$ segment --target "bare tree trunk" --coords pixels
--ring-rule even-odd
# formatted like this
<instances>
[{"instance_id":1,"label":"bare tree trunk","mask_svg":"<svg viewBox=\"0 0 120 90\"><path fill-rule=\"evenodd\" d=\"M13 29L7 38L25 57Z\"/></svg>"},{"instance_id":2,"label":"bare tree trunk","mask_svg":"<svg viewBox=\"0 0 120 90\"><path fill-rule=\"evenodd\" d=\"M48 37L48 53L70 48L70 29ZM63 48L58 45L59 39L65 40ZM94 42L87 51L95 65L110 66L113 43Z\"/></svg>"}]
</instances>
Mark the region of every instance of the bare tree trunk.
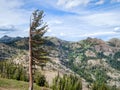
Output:
<instances>
[{"instance_id":1,"label":"bare tree trunk","mask_svg":"<svg viewBox=\"0 0 120 90\"><path fill-rule=\"evenodd\" d=\"M33 90L33 82L32 69L32 63L33 65L32 58L32 48L31 44L32 36L31 31L31 27L30 25L29 38L29 90Z\"/></svg>"}]
</instances>

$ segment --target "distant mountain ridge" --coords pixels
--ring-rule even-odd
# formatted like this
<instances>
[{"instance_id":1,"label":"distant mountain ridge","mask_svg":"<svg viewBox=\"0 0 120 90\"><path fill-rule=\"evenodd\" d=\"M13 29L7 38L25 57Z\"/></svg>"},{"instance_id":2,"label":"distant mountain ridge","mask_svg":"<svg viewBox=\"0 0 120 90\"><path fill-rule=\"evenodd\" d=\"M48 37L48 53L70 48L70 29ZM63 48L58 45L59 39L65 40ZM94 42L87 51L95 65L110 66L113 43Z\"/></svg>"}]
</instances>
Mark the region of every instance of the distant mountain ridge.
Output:
<instances>
[{"instance_id":1,"label":"distant mountain ridge","mask_svg":"<svg viewBox=\"0 0 120 90\"><path fill-rule=\"evenodd\" d=\"M21 37L10 37L6 35L4 35L4 36L0 38L0 42L3 43L8 43L22 39Z\"/></svg>"},{"instance_id":2,"label":"distant mountain ridge","mask_svg":"<svg viewBox=\"0 0 120 90\"><path fill-rule=\"evenodd\" d=\"M87 83L93 83L94 81L99 80L108 84L113 86L116 84L117 87L120 87L120 44L120 39L115 39L117 38L112 39L107 42L104 41L100 39L87 37L87 39L76 42L71 42L62 40L55 37L45 37L45 43L44 48L48 51L51 62L47 63L46 68L49 70L59 71L63 73L75 73L79 75L80 75L80 77L84 78ZM2 45L2 46L0 49L3 50L3 51L0 51L0 57L4 55L5 56L14 56L14 55L16 56L11 58L15 61L13 62L22 63L24 62L24 64L28 61L26 57L28 57L28 38L12 38L8 36L6 36L1 39L0 40L0 45ZM13 50L12 52L18 53L19 50L19 55L9 53L12 49ZM4 46L5 44L5 48L1 48ZM13 48L9 50L8 48ZM6 57L2 58L3 59ZM5 39L5 43L4 41Z\"/></svg>"}]
</instances>

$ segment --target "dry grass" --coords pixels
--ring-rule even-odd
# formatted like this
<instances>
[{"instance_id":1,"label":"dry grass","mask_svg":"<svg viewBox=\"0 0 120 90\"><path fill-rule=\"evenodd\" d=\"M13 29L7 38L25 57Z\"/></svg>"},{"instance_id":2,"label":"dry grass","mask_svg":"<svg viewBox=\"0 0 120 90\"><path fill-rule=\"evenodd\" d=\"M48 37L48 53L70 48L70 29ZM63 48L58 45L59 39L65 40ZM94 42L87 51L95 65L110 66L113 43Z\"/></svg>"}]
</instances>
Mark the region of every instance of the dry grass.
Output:
<instances>
[{"instance_id":1,"label":"dry grass","mask_svg":"<svg viewBox=\"0 0 120 90\"><path fill-rule=\"evenodd\" d=\"M19 81L15 80L9 79L0 78L0 90L28 90L28 82ZM35 84L34 85L34 90L41 90L40 87Z\"/></svg>"}]
</instances>

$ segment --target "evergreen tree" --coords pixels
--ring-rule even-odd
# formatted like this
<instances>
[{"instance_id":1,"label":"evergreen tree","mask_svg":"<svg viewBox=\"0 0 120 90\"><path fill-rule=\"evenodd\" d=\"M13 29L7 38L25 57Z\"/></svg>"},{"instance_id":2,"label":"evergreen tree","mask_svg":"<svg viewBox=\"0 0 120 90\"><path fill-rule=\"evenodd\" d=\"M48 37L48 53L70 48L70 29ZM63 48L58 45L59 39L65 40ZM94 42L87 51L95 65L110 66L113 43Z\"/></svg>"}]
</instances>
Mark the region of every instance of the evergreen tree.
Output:
<instances>
[{"instance_id":1,"label":"evergreen tree","mask_svg":"<svg viewBox=\"0 0 120 90\"><path fill-rule=\"evenodd\" d=\"M52 89L55 90L82 90L82 86L81 79L76 76L70 75L65 75L62 77L57 77L59 76L55 77L55 78L53 82L53 86Z\"/></svg>"},{"instance_id":2,"label":"evergreen tree","mask_svg":"<svg viewBox=\"0 0 120 90\"><path fill-rule=\"evenodd\" d=\"M23 67L22 65L16 65L12 62L6 61L1 61L0 63L0 67L3 67L1 68L0 69L0 77L4 78L13 79L25 81L28 81L26 72Z\"/></svg>"},{"instance_id":3,"label":"evergreen tree","mask_svg":"<svg viewBox=\"0 0 120 90\"><path fill-rule=\"evenodd\" d=\"M94 82L92 86L92 90L110 90L110 88L108 87L109 86L104 83Z\"/></svg>"},{"instance_id":4,"label":"evergreen tree","mask_svg":"<svg viewBox=\"0 0 120 90\"><path fill-rule=\"evenodd\" d=\"M34 14L33 12L31 19L32 17L32 21L30 18L30 26L29 41L29 90L33 90L33 74L32 76L33 72L32 74L33 70L33 65L40 65L42 68L43 70L43 66L44 68L46 62L48 59L46 56L47 54L44 48L44 41L43 36L47 30L47 26L48 27L44 22L43 24L43 20L44 12L42 11L36 10L35 12L34 10Z\"/></svg>"}]
</instances>

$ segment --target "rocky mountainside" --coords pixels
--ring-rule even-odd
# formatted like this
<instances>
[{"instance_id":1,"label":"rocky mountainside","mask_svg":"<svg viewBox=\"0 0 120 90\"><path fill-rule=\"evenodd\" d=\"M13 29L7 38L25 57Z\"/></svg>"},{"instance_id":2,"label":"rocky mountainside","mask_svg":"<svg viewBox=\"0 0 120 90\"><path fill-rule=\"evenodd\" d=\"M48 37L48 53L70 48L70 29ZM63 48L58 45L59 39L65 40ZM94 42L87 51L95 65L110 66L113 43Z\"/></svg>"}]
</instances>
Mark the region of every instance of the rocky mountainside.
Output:
<instances>
[{"instance_id":1,"label":"rocky mountainside","mask_svg":"<svg viewBox=\"0 0 120 90\"><path fill-rule=\"evenodd\" d=\"M82 78L85 83L86 81L85 85L89 84L89 85L95 81L104 82L108 84L109 85L120 87L120 44L119 46L120 40L115 38L110 40L111 41L106 42L100 39L94 38L87 38L87 39L76 42L70 42L58 39L59 38L53 37L45 37L45 43L44 47L47 51L49 54L50 62L48 62L45 68L46 70L46 72L51 73L51 77L57 74L57 72L58 70L61 74L74 73L78 75ZM3 60L7 58L11 59L11 57L13 61L17 63L21 63L27 66L28 56L28 38L13 38L5 36L4 37L0 39L0 60ZM47 76L50 80L50 76Z\"/></svg>"}]
</instances>

